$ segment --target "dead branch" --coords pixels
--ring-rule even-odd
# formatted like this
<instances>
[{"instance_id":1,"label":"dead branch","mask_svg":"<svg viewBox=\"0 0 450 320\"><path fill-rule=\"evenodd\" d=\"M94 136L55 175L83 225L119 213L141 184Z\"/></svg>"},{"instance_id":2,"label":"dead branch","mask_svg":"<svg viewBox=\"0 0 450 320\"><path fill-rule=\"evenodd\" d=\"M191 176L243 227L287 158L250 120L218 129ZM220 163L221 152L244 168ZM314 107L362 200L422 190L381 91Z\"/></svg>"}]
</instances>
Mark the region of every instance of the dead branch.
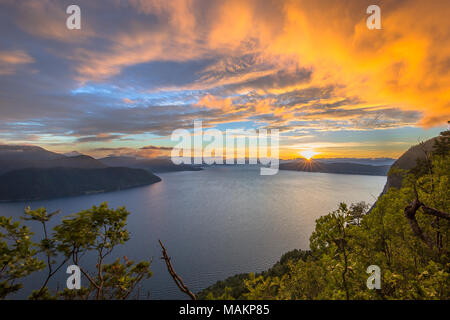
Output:
<instances>
[{"instance_id":1,"label":"dead branch","mask_svg":"<svg viewBox=\"0 0 450 320\"><path fill-rule=\"evenodd\" d=\"M417 221L416 216L417 211L421 208L425 214L431 215L439 218L443 218L450 221L450 213L443 212L427 206L420 202L417 191L415 185L414 187L415 199L411 203L405 207L404 212L405 217L407 218L412 230L414 234L422 240L431 250L435 247L434 243L428 235L423 232L419 225Z\"/></svg>"},{"instance_id":2,"label":"dead branch","mask_svg":"<svg viewBox=\"0 0 450 320\"><path fill-rule=\"evenodd\" d=\"M420 227L417 221L416 216L417 211L421 207L421 203L415 198L409 205L405 207L404 212L405 217L407 218L412 230L415 235L419 238L431 249L433 249L434 245L433 241L426 235Z\"/></svg>"},{"instance_id":3,"label":"dead branch","mask_svg":"<svg viewBox=\"0 0 450 320\"><path fill-rule=\"evenodd\" d=\"M163 256L161 259L164 259L169 273L180 290L181 291L186 294L193 300L197 300L197 298L195 294L191 292L188 288L183 282L180 276L177 275L173 268L170 257L168 255L166 250L161 241L162 240L158 240L161 247Z\"/></svg>"},{"instance_id":4,"label":"dead branch","mask_svg":"<svg viewBox=\"0 0 450 320\"><path fill-rule=\"evenodd\" d=\"M445 220L450 220L450 215L449 213L440 211L430 207L426 206L422 204L422 208L424 213L430 215L437 217L447 219Z\"/></svg>"}]
</instances>

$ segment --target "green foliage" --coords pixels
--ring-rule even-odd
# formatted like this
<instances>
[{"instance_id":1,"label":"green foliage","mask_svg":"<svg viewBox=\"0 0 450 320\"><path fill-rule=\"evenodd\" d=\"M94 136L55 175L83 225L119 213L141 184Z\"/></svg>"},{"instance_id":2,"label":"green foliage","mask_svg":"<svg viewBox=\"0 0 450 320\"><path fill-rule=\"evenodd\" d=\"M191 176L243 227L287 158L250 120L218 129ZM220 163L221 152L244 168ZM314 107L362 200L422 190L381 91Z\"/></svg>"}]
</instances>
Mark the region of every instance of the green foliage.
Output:
<instances>
[{"instance_id":1,"label":"green foliage","mask_svg":"<svg viewBox=\"0 0 450 320\"><path fill-rule=\"evenodd\" d=\"M152 275L150 268L151 261L142 261L136 264L125 256L123 258L123 263L120 259L116 259L112 264L104 264L101 271L101 275L94 276L88 287L83 287L78 290L72 290L66 289L63 291L58 293L57 296L69 300L78 299L82 299L86 300L91 298L123 300L129 298L139 283L143 280L150 278Z\"/></svg>"},{"instance_id":2,"label":"green foliage","mask_svg":"<svg viewBox=\"0 0 450 320\"><path fill-rule=\"evenodd\" d=\"M218 281L213 285L199 292L196 296L200 299L206 299L211 300L215 299L220 300L226 300L245 299L247 294L250 292L245 283L245 281L257 278L262 279L280 277L288 272L290 263L300 260L304 260L311 255L311 252L302 250L295 249L282 255L279 261L276 263L268 270L258 274L247 273L239 274L230 277L223 281Z\"/></svg>"},{"instance_id":3,"label":"green foliage","mask_svg":"<svg viewBox=\"0 0 450 320\"><path fill-rule=\"evenodd\" d=\"M450 132L448 129L447 131L441 132L439 139L435 142L434 151L435 154L441 156L448 156L448 155L450 151Z\"/></svg>"},{"instance_id":4,"label":"green foliage","mask_svg":"<svg viewBox=\"0 0 450 320\"><path fill-rule=\"evenodd\" d=\"M36 244L40 252L44 253L47 257L47 261L49 265L55 264L54 258L58 255L58 251L56 249L56 239L49 238L47 230L47 223L55 215L60 213L59 210L48 214L46 208L40 208L36 210L31 210L30 207L26 207L24 213L23 220L28 221L35 221L40 222L43 228L43 237L38 245Z\"/></svg>"},{"instance_id":5,"label":"green foliage","mask_svg":"<svg viewBox=\"0 0 450 320\"><path fill-rule=\"evenodd\" d=\"M39 222L43 229L43 237L39 243L33 243L30 239L31 233L27 227L20 227L19 222L13 223L11 218L0 217L0 228L5 229L7 233L0 233L0 268L0 299L20 289L22 285L14 283L17 279L22 278L37 270L46 269L48 273L40 289L34 290L29 299L127 299L137 289L140 282L152 276L150 268L151 261L134 262L125 257L121 260L117 259L108 264L106 260L117 245L123 244L129 240L129 234L126 228L127 217L130 213L123 207L111 210L105 202L100 205L65 217L60 224L54 227L51 235L47 230L47 222L60 211L49 213L44 207L36 210L25 209L23 220ZM80 267L83 276L88 285L78 290L66 290L51 292L47 286L51 277L65 265L74 264ZM83 256L89 253L97 257L95 268L91 266L87 269L81 265ZM38 252L46 256L46 263L35 257Z\"/></svg>"},{"instance_id":6,"label":"green foliage","mask_svg":"<svg viewBox=\"0 0 450 320\"><path fill-rule=\"evenodd\" d=\"M152 275L150 268L151 261L142 261L136 264L125 256L123 257L124 263L121 263L119 258L111 264L105 265L104 270L105 274L104 277L105 284L104 285L107 289L105 295L110 299L125 299L130 295L135 287L141 280L150 278Z\"/></svg>"},{"instance_id":7,"label":"green foliage","mask_svg":"<svg viewBox=\"0 0 450 320\"><path fill-rule=\"evenodd\" d=\"M33 249L34 244L31 239L32 234L27 226L20 226L20 222L12 222L12 218L7 218L0 215L0 299L4 299L7 295L15 292L22 288L22 284L16 282L17 280L44 268L45 264L36 257L37 250Z\"/></svg>"},{"instance_id":8,"label":"green foliage","mask_svg":"<svg viewBox=\"0 0 450 320\"><path fill-rule=\"evenodd\" d=\"M54 228L55 232L54 237L58 243L57 250L62 252L67 256L74 254L80 256L84 251L94 250L103 256L109 254L116 245L121 244L129 240L129 235L126 229L126 219L129 214L124 207L116 209L109 209L106 203L102 203L99 207L93 206L92 209L82 211L64 219L61 224Z\"/></svg>"}]
</instances>

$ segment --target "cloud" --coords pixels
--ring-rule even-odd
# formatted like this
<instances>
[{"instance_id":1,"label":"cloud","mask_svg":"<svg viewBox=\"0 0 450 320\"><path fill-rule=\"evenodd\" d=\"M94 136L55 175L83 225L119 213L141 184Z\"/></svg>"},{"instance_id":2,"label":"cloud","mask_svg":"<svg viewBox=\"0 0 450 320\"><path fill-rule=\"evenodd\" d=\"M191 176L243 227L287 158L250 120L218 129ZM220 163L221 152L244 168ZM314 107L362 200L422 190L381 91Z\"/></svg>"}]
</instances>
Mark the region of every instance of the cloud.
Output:
<instances>
[{"instance_id":1,"label":"cloud","mask_svg":"<svg viewBox=\"0 0 450 320\"><path fill-rule=\"evenodd\" d=\"M25 52L21 50L14 50L10 51L0 51L0 75L7 75L14 74L20 66L27 64L33 63L34 59L30 55Z\"/></svg>"},{"instance_id":2,"label":"cloud","mask_svg":"<svg viewBox=\"0 0 450 320\"><path fill-rule=\"evenodd\" d=\"M111 147L91 148L86 151L98 157L113 156L123 156L139 158L148 158L165 157L169 156L172 149L171 147L167 147L159 146L148 145L140 148L122 147Z\"/></svg>"},{"instance_id":3,"label":"cloud","mask_svg":"<svg viewBox=\"0 0 450 320\"><path fill-rule=\"evenodd\" d=\"M170 147L154 146L145 146L140 148L142 150L161 150L170 151L173 149Z\"/></svg>"},{"instance_id":4,"label":"cloud","mask_svg":"<svg viewBox=\"0 0 450 320\"><path fill-rule=\"evenodd\" d=\"M109 142L115 140L122 140L120 139L124 136L123 135L115 134L106 134L100 133L94 136L87 136L81 137L76 140L76 142L80 143L95 142Z\"/></svg>"},{"instance_id":5,"label":"cloud","mask_svg":"<svg viewBox=\"0 0 450 320\"><path fill-rule=\"evenodd\" d=\"M310 66L314 69L312 81L319 84L340 84L340 90L336 93L344 96L357 96L370 103L381 103L394 105L405 110L414 110L422 112L424 116L422 123L426 125L437 125L446 121L449 115L448 88L450 76L442 73L442 66L447 65L450 51L449 38L449 22L444 11L449 10L450 4L446 1L438 1L426 4L421 1L400 2L396 1L384 1L380 4L382 13L382 30L371 31L366 28L363 12L367 4L363 1L351 1L345 2L319 1L310 3L302 2L286 2L287 17L283 32L270 44L270 48L266 51L268 55L294 54L303 65ZM433 117L439 113L441 118Z\"/></svg>"},{"instance_id":6,"label":"cloud","mask_svg":"<svg viewBox=\"0 0 450 320\"><path fill-rule=\"evenodd\" d=\"M0 5L4 5L8 7L9 14L13 16L15 24L21 29L30 34L47 39L71 43L78 43L93 37L95 33L90 24L88 19L82 19L82 30L75 31L67 29L66 24L67 15L66 10L69 4L64 5L61 1L49 0L41 0L39 1L27 0L21 1L0 1ZM85 2L83 8L87 7Z\"/></svg>"},{"instance_id":7,"label":"cloud","mask_svg":"<svg viewBox=\"0 0 450 320\"><path fill-rule=\"evenodd\" d=\"M426 128L445 124L450 115L450 75L447 71L450 65L449 21L446 14L450 6L449 1L437 0L427 4L419 0L403 1L381 0L382 30L368 30L365 25L367 1L289 1L252 0L206 1L109 0L104 2L78 1L82 14L82 30L70 31L65 25L67 3L55 0L29 1L0 1L0 33L5 50L0 51L0 137L7 140L26 135L83 144L96 143L115 144L130 136L167 136L176 128L192 128L193 120L203 120L205 126L223 127L244 124L262 128L278 128L286 135L303 133L309 135L323 132L384 130L420 125ZM40 72L25 73L19 71L31 66Z\"/></svg>"},{"instance_id":8,"label":"cloud","mask_svg":"<svg viewBox=\"0 0 450 320\"><path fill-rule=\"evenodd\" d=\"M217 56L223 56L232 59L247 56L247 59L258 59L282 69L274 71L284 74L286 67L307 67L312 69L312 79L321 85L341 83L341 93L348 96L357 95L367 100L395 104L404 109L426 109L424 124L433 124L435 117L426 117L440 111L448 115L448 96L445 90L448 86L449 76L441 71L448 65L448 21L444 13L449 5L447 1L438 1L425 5L420 1L410 1L406 2L388 1L381 2L383 31L369 31L365 25L365 13L366 3L354 0L344 4L334 1L318 1L311 3L304 1L282 1L275 3L268 1L229 1L225 2L157 1L136 0L128 2L111 0L109 9L130 8L151 18L143 19L134 19L133 23L125 23L123 30L107 30L107 23L100 7L82 2L80 6L99 14L94 25L82 32L106 40L104 49L88 46L80 46L69 58L75 61L79 80L100 80L118 74L127 67L152 61L185 61ZM64 41L77 36L73 33L69 35L64 25L56 22L66 17L63 8L54 1L47 0L42 2L26 1L16 9L26 16L19 16L22 29L34 35ZM222 74L241 70L243 66L230 60L222 71L216 68L216 72ZM261 76L259 81L267 82L265 89L275 89L280 81L268 81L267 76ZM255 87L259 84L249 79L248 86ZM50 17L43 20L44 13ZM292 85L293 79L286 79Z\"/></svg>"}]
</instances>

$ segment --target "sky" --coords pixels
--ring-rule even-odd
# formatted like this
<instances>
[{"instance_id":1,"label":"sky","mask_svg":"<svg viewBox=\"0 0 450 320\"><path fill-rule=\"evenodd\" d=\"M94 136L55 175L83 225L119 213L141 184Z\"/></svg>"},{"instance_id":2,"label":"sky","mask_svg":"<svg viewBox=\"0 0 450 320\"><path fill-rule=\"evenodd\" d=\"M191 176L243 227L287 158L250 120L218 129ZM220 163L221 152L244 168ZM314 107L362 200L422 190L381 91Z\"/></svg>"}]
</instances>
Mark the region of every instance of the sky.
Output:
<instances>
[{"instance_id":1,"label":"sky","mask_svg":"<svg viewBox=\"0 0 450 320\"><path fill-rule=\"evenodd\" d=\"M278 129L280 133L280 155L284 158L297 157L302 151L311 149L318 153L317 157L398 157L413 144L437 135L446 128L450 115L450 2L446 0L335 1L243 0L216 1L210 0L131 0L77 1L51 0L0 0L0 144L18 144L37 145L56 152L77 151L97 157L112 155L129 155L151 157L168 155L175 142L169 139L175 129L192 129L194 120L202 120L204 128L229 129ZM81 30L68 30L66 8L73 3L81 8ZM381 8L381 30L368 30L366 8L375 3Z\"/></svg>"}]
</instances>

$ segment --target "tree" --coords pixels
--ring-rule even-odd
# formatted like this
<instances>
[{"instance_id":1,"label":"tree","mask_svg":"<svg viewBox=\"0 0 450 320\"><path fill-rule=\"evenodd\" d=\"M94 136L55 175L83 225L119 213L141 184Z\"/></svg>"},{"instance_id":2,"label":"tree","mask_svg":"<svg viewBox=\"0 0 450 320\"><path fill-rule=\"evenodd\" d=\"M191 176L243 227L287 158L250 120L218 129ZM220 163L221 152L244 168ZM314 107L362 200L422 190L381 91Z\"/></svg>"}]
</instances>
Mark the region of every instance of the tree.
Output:
<instances>
[{"instance_id":1,"label":"tree","mask_svg":"<svg viewBox=\"0 0 450 320\"><path fill-rule=\"evenodd\" d=\"M47 274L40 288L32 292L30 299L127 299L134 292L139 296L139 291L135 292L140 282L152 276L150 268L151 260L145 260L136 263L125 256L121 259L117 258L107 263L115 247L129 240L129 234L126 228L126 219L130 213L123 207L112 209L108 207L107 202L100 205L65 217L60 224L53 228L53 233L49 233L47 224L59 211L48 213L45 208L34 210L26 207L23 219L27 221L35 221L41 223L43 234L40 243L34 243L29 239L32 234L26 226L21 227L19 222L13 223L11 218L0 217L0 227L7 232L0 235L0 299L20 289L22 285L14 283L17 279L22 278L38 270L47 269ZM83 276L87 279L88 285L78 290L65 289L51 293L48 287L49 281L61 268L69 262L78 266ZM96 266L82 266L82 257L89 253L96 255ZM37 252L45 256L45 263L36 257Z\"/></svg>"},{"instance_id":2,"label":"tree","mask_svg":"<svg viewBox=\"0 0 450 320\"><path fill-rule=\"evenodd\" d=\"M39 252L41 252L45 255L46 259L46 265L48 273L46 278L43 284L39 290L34 295L35 298L44 297L51 298L47 288L47 285L52 276L61 269L61 267L70 259L66 257L58 264L54 259L58 256L55 239L49 238L47 228L47 224L53 216L60 213L59 210L48 214L46 208L40 208L36 210L31 210L30 207L27 207L24 212L23 220L28 221L35 221L39 222L42 226L43 234L43 238L37 246L39 248Z\"/></svg>"},{"instance_id":3,"label":"tree","mask_svg":"<svg viewBox=\"0 0 450 320\"><path fill-rule=\"evenodd\" d=\"M0 299L4 299L6 296L15 292L22 288L22 284L16 281L36 271L42 270L46 265L36 257L37 250L33 249L34 244L31 240L32 234L27 226L20 226L20 222L12 222L12 218L7 218L0 215Z\"/></svg>"},{"instance_id":4,"label":"tree","mask_svg":"<svg viewBox=\"0 0 450 320\"><path fill-rule=\"evenodd\" d=\"M449 154L450 150L450 130L446 130L446 131L441 132L439 138L435 140L434 151L435 155L442 156L446 156Z\"/></svg>"}]
</instances>

